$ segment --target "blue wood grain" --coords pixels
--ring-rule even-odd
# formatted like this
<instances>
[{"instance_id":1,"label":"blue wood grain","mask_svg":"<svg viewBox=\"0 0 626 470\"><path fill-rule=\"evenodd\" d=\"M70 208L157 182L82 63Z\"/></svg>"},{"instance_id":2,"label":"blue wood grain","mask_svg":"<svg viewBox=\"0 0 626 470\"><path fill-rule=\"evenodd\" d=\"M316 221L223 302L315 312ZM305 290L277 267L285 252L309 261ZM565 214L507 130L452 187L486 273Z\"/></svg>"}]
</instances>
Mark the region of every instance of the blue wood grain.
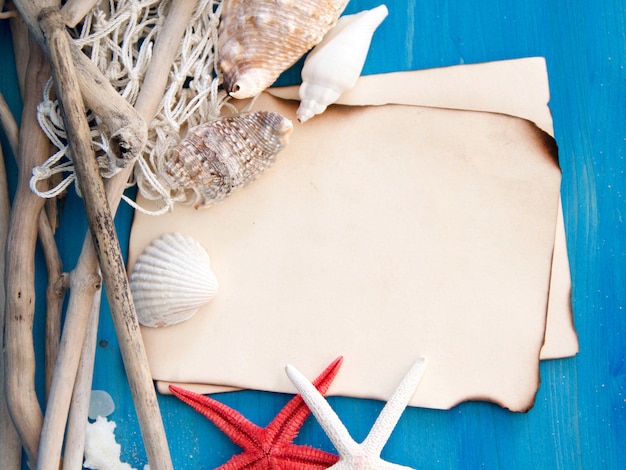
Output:
<instances>
[{"instance_id":1,"label":"blue wood grain","mask_svg":"<svg viewBox=\"0 0 626 470\"><path fill-rule=\"evenodd\" d=\"M541 368L542 383L534 407L526 414L514 414L488 403L466 403L448 411L411 408L405 412L382 455L389 460L422 469L548 469L621 469L626 461L626 204L624 199L626 191L626 4L619 0L592 2L581 0L484 0L473 2L458 0L387 0L390 15L376 33L364 72L368 74L533 56L546 56L551 90L551 106L563 175L562 194L573 283L572 299L581 350L576 358L543 362ZM172 397L159 397L176 469L214 468L239 451L214 426ZM111 392L119 409L110 417L116 421L124 459L138 469L147 461L106 302L102 310L94 387ZM220 400L237 409L258 424L265 425L289 399L288 395L244 391L219 395ZM57 237L66 268L74 265L86 227L79 200L72 194L67 195ZM329 400L356 439L364 438L382 406L382 402L333 397ZM0 22L0 89L16 112L19 108L7 25ZM314 420L309 418L296 441L332 450L332 445ZM124 205L115 219L125 253L132 214ZM351 13L379 5L375 0L351 0L346 12ZM280 77L280 84L298 83L298 65ZM15 186L15 166L8 160L12 192ZM43 298L42 280L38 280L39 299ZM40 345L40 327L34 332Z\"/></svg>"}]
</instances>

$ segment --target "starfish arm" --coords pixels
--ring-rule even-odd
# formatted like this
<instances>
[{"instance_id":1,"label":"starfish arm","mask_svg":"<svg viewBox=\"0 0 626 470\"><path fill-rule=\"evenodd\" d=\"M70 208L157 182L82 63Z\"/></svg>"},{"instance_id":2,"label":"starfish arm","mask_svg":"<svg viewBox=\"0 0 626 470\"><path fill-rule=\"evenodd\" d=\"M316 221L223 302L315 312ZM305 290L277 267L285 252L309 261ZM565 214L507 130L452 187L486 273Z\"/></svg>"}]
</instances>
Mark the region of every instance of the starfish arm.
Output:
<instances>
[{"instance_id":1,"label":"starfish arm","mask_svg":"<svg viewBox=\"0 0 626 470\"><path fill-rule=\"evenodd\" d=\"M260 453L243 452L234 456L224 464L216 468L215 470L238 470L242 469L255 470L255 469L262 470L267 468L266 459L264 455Z\"/></svg>"},{"instance_id":2,"label":"starfish arm","mask_svg":"<svg viewBox=\"0 0 626 470\"><path fill-rule=\"evenodd\" d=\"M340 457L353 454L358 446L349 434L346 428L337 415L317 389L292 365L286 365L286 371L287 375L298 390L311 411L315 416L320 424L339 453Z\"/></svg>"},{"instance_id":3,"label":"starfish arm","mask_svg":"<svg viewBox=\"0 0 626 470\"><path fill-rule=\"evenodd\" d=\"M261 448L261 442L264 431L264 429L247 420L245 417L235 410L207 396L190 391L174 385L168 386L174 395L210 420L236 444L244 449L257 449Z\"/></svg>"},{"instance_id":4,"label":"starfish arm","mask_svg":"<svg viewBox=\"0 0 626 470\"><path fill-rule=\"evenodd\" d=\"M382 450L414 393L421 379L426 368L427 362L426 357L420 357L410 368L392 396L386 404L376 420L370 432L365 440L362 444L364 451L367 455L380 455Z\"/></svg>"},{"instance_id":5,"label":"starfish arm","mask_svg":"<svg viewBox=\"0 0 626 470\"><path fill-rule=\"evenodd\" d=\"M294 397L273 420L267 428L262 428L252 423L237 411L209 397L170 384L170 389L177 397L210 420L236 444L244 449L242 453L235 456L218 469L223 470L230 470L279 468L285 470L322 470L337 462L338 456L307 446L296 445L291 442L308 416L310 412L300 396ZM338 371L343 359L339 357L329 365L315 381L315 385L325 394Z\"/></svg>"},{"instance_id":6,"label":"starfish arm","mask_svg":"<svg viewBox=\"0 0 626 470\"><path fill-rule=\"evenodd\" d=\"M271 460L279 464L275 467L283 470L322 470L328 468L337 462L339 458L337 455L309 446L289 444L277 452L272 452Z\"/></svg>"},{"instance_id":7,"label":"starfish arm","mask_svg":"<svg viewBox=\"0 0 626 470\"><path fill-rule=\"evenodd\" d=\"M300 395L296 395L293 399L291 399L266 428L268 440L276 445L285 443L289 443L296 437L305 421L309 417L310 411ZM316 378L313 384L320 392L321 394L325 394L338 372L343 360L343 357L338 357Z\"/></svg>"},{"instance_id":8,"label":"starfish arm","mask_svg":"<svg viewBox=\"0 0 626 470\"><path fill-rule=\"evenodd\" d=\"M370 470L374 469L379 470L414 470L414 468L392 463L385 461L379 458L377 459L369 459L365 460L356 458L344 459L342 459L334 465L328 468L328 470L358 470L356 469Z\"/></svg>"}]
</instances>

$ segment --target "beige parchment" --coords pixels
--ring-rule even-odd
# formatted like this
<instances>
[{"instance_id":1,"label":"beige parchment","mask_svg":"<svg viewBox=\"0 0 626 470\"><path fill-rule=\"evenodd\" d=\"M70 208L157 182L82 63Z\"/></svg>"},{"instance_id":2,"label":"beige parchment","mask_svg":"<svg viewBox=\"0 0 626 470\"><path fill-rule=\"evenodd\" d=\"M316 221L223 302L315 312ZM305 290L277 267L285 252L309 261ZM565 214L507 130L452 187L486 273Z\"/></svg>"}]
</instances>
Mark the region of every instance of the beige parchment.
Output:
<instances>
[{"instance_id":1,"label":"beige parchment","mask_svg":"<svg viewBox=\"0 0 626 470\"><path fill-rule=\"evenodd\" d=\"M211 384L276 391L294 392L282 369L290 362L312 377L337 355L345 355L344 365L329 393L386 400L410 363L421 353L429 356L429 367L411 405L446 409L468 399L490 400L517 412L531 407L539 384L539 358L573 355L578 347L568 304L569 278L559 200L560 174L551 137L527 120L497 113L498 105L476 98L488 112L462 110L476 106L439 101L449 109L413 105L415 96L425 92L432 99L434 92L419 83L444 84L442 70L365 77L355 92L374 97L380 80L396 91L399 83L413 91L407 105L336 106L303 125L296 123L290 144L267 174L220 205L199 212L184 205L157 219L138 214L132 228L129 269L143 247L163 232L177 231L196 237L207 249L221 284L218 297L189 321L165 329L142 329L153 375L164 389L167 382L206 384L198 389L215 390ZM498 75L497 83L521 71L538 79L530 100L517 100L532 110L517 113L551 132L546 90L545 66L540 58L463 67L448 71L469 94L479 77ZM295 121L295 103L263 95L255 104L258 109L276 109ZM556 327L545 329L549 301L550 320ZM540 354L545 340L551 347L549 354ZM403 101L399 99L380 98L386 103ZM506 100L506 112L515 114Z\"/></svg>"}]
</instances>

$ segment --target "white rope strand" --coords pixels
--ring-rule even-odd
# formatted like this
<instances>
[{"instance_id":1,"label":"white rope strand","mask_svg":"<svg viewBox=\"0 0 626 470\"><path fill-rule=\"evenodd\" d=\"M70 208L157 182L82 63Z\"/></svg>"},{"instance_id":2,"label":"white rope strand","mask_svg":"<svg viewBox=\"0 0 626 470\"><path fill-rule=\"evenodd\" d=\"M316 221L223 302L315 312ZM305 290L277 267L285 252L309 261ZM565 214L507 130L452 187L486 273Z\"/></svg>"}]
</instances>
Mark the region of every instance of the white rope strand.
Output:
<instances>
[{"instance_id":1,"label":"white rope strand","mask_svg":"<svg viewBox=\"0 0 626 470\"><path fill-rule=\"evenodd\" d=\"M184 201L188 196L180 191L173 194L162 183L157 174L168 154L190 128L218 117L223 106L236 110L228 101L228 95L219 88L220 80L215 70L218 27L222 0L200 0L188 25L169 75L167 87L155 117L149 125L148 139L142 156L136 161L134 178L139 189L146 198L158 201L160 208L155 211L145 211L124 195L124 200L137 210L155 215L170 211L176 202ZM152 57L154 42L163 23L170 0L101 0L73 31L74 41L90 58L123 98L133 106L137 98L147 69ZM43 165L34 169L30 184L32 191L42 197L55 197L64 191L75 181L73 165L67 155L66 136L57 102L53 98L51 81L47 84L37 115L41 127L57 150ZM98 126L98 120L92 116L90 122L93 142L103 177L108 179L119 171L105 135ZM66 175L53 189L39 191L40 183L59 173Z\"/></svg>"}]
</instances>

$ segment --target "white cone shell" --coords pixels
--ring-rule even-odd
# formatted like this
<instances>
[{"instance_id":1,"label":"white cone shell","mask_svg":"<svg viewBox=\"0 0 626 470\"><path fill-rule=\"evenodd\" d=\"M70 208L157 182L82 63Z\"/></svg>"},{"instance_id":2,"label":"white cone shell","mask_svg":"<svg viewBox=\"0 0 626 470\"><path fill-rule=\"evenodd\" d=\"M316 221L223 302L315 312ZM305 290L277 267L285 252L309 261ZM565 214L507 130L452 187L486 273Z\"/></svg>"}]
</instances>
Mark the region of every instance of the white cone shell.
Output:
<instances>
[{"instance_id":1,"label":"white cone shell","mask_svg":"<svg viewBox=\"0 0 626 470\"><path fill-rule=\"evenodd\" d=\"M299 91L301 102L297 112L298 121L304 122L315 115L320 114L331 104L337 100L341 94L355 86L363 68L369 49L373 34L388 14L388 9L384 4L372 9L339 18L336 25L327 33L323 39L311 52L305 60L301 74L302 82Z\"/></svg>"},{"instance_id":2,"label":"white cone shell","mask_svg":"<svg viewBox=\"0 0 626 470\"><path fill-rule=\"evenodd\" d=\"M210 266L210 259L205 249L194 238L177 233L168 233L154 240L139 256L130 276L130 285L139 321L142 325L152 327L162 327L172 325L189 319L215 296L218 290L217 279Z\"/></svg>"}]
</instances>

